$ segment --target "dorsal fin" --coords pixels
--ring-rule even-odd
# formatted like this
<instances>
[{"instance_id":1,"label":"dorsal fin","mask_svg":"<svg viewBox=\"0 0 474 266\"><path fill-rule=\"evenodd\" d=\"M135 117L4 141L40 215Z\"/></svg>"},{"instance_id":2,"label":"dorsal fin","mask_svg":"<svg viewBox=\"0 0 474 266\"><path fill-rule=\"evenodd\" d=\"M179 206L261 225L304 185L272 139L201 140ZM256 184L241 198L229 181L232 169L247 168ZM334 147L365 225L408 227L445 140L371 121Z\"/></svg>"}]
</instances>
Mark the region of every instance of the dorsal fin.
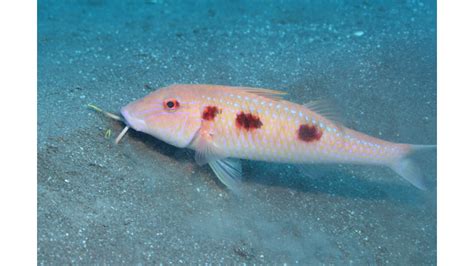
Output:
<instances>
[{"instance_id":1,"label":"dorsal fin","mask_svg":"<svg viewBox=\"0 0 474 266\"><path fill-rule=\"evenodd\" d=\"M237 89L250 93L260 96L265 97L270 99L279 101L282 100L285 95L287 95L287 92L275 90L259 88L247 87L234 87Z\"/></svg>"},{"instance_id":2,"label":"dorsal fin","mask_svg":"<svg viewBox=\"0 0 474 266\"><path fill-rule=\"evenodd\" d=\"M315 101L311 101L304 104L302 105L304 106L310 110L320 115L334 123L335 126L342 132L344 132L345 127L343 125L343 119L341 113L338 109L333 106L336 106L329 101L325 100L313 100Z\"/></svg>"},{"instance_id":3,"label":"dorsal fin","mask_svg":"<svg viewBox=\"0 0 474 266\"><path fill-rule=\"evenodd\" d=\"M342 124L342 116L339 110L330 102L326 100L314 100L303 104L303 106L331 121Z\"/></svg>"}]
</instances>

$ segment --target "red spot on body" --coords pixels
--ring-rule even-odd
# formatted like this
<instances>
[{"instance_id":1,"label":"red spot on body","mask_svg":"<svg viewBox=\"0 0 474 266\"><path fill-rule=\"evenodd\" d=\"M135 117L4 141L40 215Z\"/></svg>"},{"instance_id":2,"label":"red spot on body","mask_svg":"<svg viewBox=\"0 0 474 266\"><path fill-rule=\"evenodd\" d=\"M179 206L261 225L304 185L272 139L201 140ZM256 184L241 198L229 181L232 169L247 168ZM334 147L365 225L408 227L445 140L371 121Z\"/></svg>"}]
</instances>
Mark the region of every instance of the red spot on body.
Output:
<instances>
[{"instance_id":1,"label":"red spot on body","mask_svg":"<svg viewBox=\"0 0 474 266\"><path fill-rule=\"evenodd\" d=\"M202 118L205 120L212 121L215 117L215 116L222 111L215 106L206 106L202 114Z\"/></svg>"},{"instance_id":2,"label":"red spot on body","mask_svg":"<svg viewBox=\"0 0 474 266\"><path fill-rule=\"evenodd\" d=\"M308 142L310 142L316 140L320 140L323 134L322 130L314 125L312 125L304 124L300 126L298 130L298 138L303 141Z\"/></svg>"},{"instance_id":3,"label":"red spot on body","mask_svg":"<svg viewBox=\"0 0 474 266\"><path fill-rule=\"evenodd\" d=\"M250 113L239 112L241 113L237 114L236 121L236 125L238 128L242 128L246 130L258 129L259 128L263 125L259 117Z\"/></svg>"}]
</instances>

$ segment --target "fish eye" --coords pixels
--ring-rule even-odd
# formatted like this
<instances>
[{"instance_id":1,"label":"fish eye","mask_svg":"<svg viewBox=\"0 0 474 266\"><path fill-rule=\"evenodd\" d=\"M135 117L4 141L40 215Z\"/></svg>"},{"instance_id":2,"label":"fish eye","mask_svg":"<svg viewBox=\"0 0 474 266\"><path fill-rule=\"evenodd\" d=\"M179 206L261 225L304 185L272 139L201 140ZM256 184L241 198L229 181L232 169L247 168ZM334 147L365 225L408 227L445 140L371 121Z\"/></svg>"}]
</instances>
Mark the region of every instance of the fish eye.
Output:
<instances>
[{"instance_id":1,"label":"fish eye","mask_svg":"<svg viewBox=\"0 0 474 266\"><path fill-rule=\"evenodd\" d=\"M164 108L168 110L172 110L170 111L176 110L179 106L179 102L175 99L166 99L163 103Z\"/></svg>"}]
</instances>

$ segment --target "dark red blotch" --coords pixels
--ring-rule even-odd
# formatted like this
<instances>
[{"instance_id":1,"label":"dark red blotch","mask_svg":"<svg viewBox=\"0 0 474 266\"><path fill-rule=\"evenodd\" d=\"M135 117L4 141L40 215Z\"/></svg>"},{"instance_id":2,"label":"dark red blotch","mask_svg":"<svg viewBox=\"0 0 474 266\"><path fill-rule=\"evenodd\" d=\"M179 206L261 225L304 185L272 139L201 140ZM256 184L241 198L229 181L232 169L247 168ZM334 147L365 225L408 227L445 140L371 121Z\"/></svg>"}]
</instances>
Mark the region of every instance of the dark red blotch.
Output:
<instances>
[{"instance_id":1,"label":"dark red blotch","mask_svg":"<svg viewBox=\"0 0 474 266\"><path fill-rule=\"evenodd\" d=\"M220 110L215 106L206 106L202 114L202 118L209 121L213 120L218 113L220 113Z\"/></svg>"},{"instance_id":2,"label":"dark red blotch","mask_svg":"<svg viewBox=\"0 0 474 266\"><path fill-rule=\"evenodd\" d=\"M263 125L259 117L250 113L239 112L241 113L237 114L236 121L236 125L238 128L242 128L246 130L257 129L261 127Z\"/></svg>"},{"instance_id":3,"label":"dark red blotch","mask_svg":"<svg viewBox=\"0 0 474 266\"><path fill-rule=\"evenodd\" d=\"M300 126L298 130L298 138L303 141L308 142L310 142L316 140L320 140L323 134L322 130L314 125L304 124Z\"/></svg>"}]
</instances>

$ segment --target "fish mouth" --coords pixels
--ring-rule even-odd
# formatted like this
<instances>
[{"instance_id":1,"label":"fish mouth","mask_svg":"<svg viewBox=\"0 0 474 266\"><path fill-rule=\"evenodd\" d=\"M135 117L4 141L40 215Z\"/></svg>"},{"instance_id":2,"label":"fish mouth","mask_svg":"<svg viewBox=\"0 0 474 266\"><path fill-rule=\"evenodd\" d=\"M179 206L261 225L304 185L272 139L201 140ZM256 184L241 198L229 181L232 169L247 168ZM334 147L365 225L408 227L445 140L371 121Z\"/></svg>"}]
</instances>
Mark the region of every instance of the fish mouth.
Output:
<instances>
[{"instance_id":1,"label":"fish mouth","mask_svg":"<svg viewBox=\"0 0 474 266\"><path fill-rule=\"evenodd\" d=\"M116 143L117 145L127 132L129 128L133 128L135 130L139 131L143 131L146 127L146 125L144 121L140 119L138 119L132 115L126 106L122 108L120 112L122 117L123 117L122 121L126 124L126 126L121 132L115 140L115 145Z\"/></svg>"},{"instance_id":2,"label":"fish mouth","mask_svg":"<svg viewBox=\"0 0 474 266\"><path fill-rule=\"evenodd\" d=\"M131 113L127 107L123 107L120 112L122 116L124 119L125 124L130 127L137 131L145 131L147 127L145 121L136 117Z\"/></svg>"},{"instance_id":3,"label":"fish mouth","mask_svg":"<svg viewBox=\"0 0 474 266\"><path fill-rule=\"evenodd\" d=\"M131 117L128 111L128 110L125 109L127 108L122 108L120 111L120 113L123 118L123 122L128 126L129 126L133 128L133 127L130 123Z\"/></svg>"}]
</instances>

